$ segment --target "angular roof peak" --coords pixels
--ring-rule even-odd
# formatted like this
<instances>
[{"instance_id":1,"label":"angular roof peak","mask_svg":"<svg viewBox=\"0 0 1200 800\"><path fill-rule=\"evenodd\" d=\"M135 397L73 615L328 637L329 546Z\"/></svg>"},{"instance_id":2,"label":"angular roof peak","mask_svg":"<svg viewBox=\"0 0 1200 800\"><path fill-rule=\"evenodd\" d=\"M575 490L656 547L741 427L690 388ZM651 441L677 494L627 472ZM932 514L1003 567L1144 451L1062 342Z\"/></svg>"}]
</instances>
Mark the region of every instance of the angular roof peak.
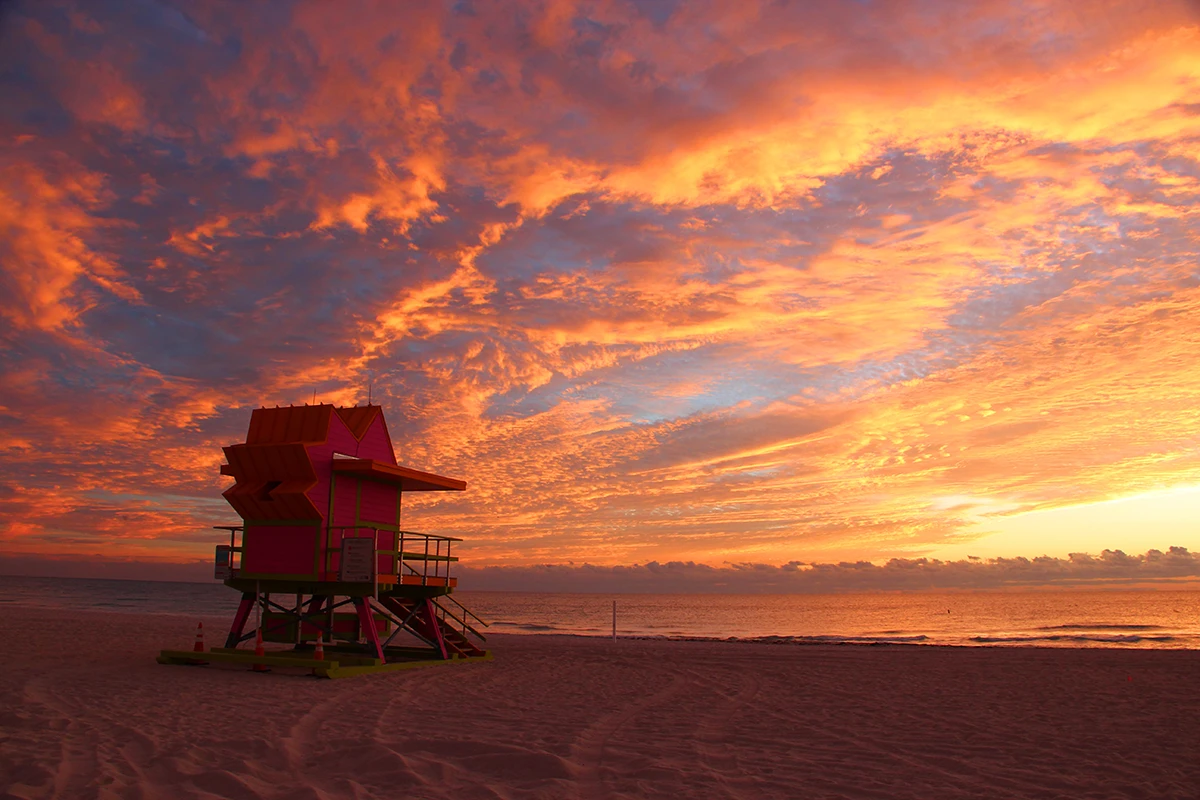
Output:
<instances>
[{"instance_id":1,"label":"angular roof peak","mask_svg":"<svg viewBox=\"0 0 1200 800\"><path fill-rule=\"evenodd\" d=\"M357 440L361 440L374 420L379 414L382 407L378 405L369 404L365 406L339 407L334 409Z\"/></svg>"}]
</instances>

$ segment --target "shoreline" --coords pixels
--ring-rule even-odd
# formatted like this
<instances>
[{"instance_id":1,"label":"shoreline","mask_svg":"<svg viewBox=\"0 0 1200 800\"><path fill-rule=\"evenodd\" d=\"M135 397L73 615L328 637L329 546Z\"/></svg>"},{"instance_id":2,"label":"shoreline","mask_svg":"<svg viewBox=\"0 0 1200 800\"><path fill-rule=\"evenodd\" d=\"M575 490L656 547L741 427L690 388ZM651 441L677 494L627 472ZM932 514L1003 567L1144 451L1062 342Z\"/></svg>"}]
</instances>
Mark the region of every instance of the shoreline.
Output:
<instances>
[{"instance_id":1,"label":"shoreline","mask_svg":"<svg viewBox=\"0 0 1200 800\"><path fill-rule=\"evenodd\" d=\"M1139 647L1134 642L1125 647L1120 647L1125 642L1097 641L1091 645L1085 643L1073 644L1048 644L1012 642L981 642L977 644L965 644L918 641L858 641L853 639L866 637L804 636L769 635L757 637L727 637L628 635L617 634L616 640L659 642L693 642L727 644L755 644L779 646L814 647L861 647L884 648L888 647L941 648L968 650L1007 649L1082 650L1100 650L1122 652L1200 652L1200 647L1171 647L1165 646ZM532 632L520 633L507 632L489 635L532 637L547 636L573 637L591 640L614 640L610 635L597 634L593 635L564 632Z\"/></svg>"},{"instance_id":2,"label":"shoreline","mask_svg":"<svg viewBox=\"0 0 1200 800\"><path fill-rule=\"evenodd\" d=\"M619 601L619 635L628 637L758 641L809 646L820 644L916 644L927 647L1024 647L1200 650L1200 592L1161 592L1001 595L991 592L969 594L816 596L734 595L688 596L633 595L610 598L591 596L466 591L454 594L493 626L480 630L517 635L567 634L601 639L610 637L612 599ZM0 610L20 607L62 609L61 613L83 612L225 617L219 624L227 627L235 612L238 596L218 583L200 584L0 578Z\"/></svg>"},{"instance_id":3,"label":"shoreline","mask_svg":"<svg viewBox=\"0 0 1200 800\"><path fill-rule=\"evenodd\" d=\"M1134 651L1171 651L1200 652L1200 637L1194 646L1159 643L1176 639L1175 635L1159 636L1139 629L1145 626L1134 626L1129 634L1098 634L1092 637L1067 633L1037 637L990 638L981 636L955 642L937 641L937 637L923 634L870 636L863 635L815 634L810 635L766 634L759 636L625 633L618 632L617 639L647 641L710 642L715 643L784 645L803 647L835 646L840 647L901 647L975 649L1113 650L1121 652ZM105 607L48 606L30 602L0 602L0 609L56 615L89 614L129 617L145 616L160 619L180 618L214 624L214 633L229 625L234 609L231 605L226 615L209 612L189 614L172 609L159 610L125 607ZM591 640L611 640L611 634L547 630L505 630L490 632L489 636L543 637L548 636L574 637Z\"/></svg>"}]
</instances>

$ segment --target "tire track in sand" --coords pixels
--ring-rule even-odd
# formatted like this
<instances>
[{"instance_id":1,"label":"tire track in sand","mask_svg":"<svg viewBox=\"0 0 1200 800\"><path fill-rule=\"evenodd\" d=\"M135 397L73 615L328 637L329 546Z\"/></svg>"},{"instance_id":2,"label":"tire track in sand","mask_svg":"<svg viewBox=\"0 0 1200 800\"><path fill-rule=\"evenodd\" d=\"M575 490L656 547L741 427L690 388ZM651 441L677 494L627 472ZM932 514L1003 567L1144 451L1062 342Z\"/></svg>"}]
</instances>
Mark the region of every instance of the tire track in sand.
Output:
<instances>
[{"instance_id":1,"label":"tire track in sand","mask_svg":"<svg viewBox=\"0 0 1200 800\"><path fill-rule=\"evenodd\" d=\"M729 692L714 688L721 701L699 719L694 739L699 762L711 776L713 785L732 798L751 796L756 786L752 778L740 767L734 744L729 741L730 722L737 713L748 707L759 694L760 682L754 674L735 670L731 675L736 678L736 690ZM711 679L703 680L697 675L696 684L708 683L711 687Z\"/></svg>"},{"instance_id":2,"label":"tire track in sand","mask_svg":"<svg viewBox=\"0 0 1200 800\"><path fill-rule=\"evenodd\" d=\"M57 691L58 687L71 685L71 676L87 672L78 668L49 670L32 677L24 686L24 699L40 705L54 715L50 727L55 728L59 753L57 764L50 765L54 797L84 796L93 787L94 776L98 762L97 741L105 732L89 721L81 719L76 709L71 708Z\"/></svg>"},{"instance_id":3,"label":"tire track in sand","mask_svg":"<svg viewBox=\"0 0 1200 800\"><path fill-rule=\"evenodd\" d=\"M678 671L673 674L668 685L648 696L614 711L605 714L582 731L571 746L570 759L581 769L577 781L577 796L583 800L589 800L608 797L600 772L603 765L605 749L612 737L624 726L647 710L664 704L680 693L690 683L688 674Z\"/></svg>"}]
</instances>

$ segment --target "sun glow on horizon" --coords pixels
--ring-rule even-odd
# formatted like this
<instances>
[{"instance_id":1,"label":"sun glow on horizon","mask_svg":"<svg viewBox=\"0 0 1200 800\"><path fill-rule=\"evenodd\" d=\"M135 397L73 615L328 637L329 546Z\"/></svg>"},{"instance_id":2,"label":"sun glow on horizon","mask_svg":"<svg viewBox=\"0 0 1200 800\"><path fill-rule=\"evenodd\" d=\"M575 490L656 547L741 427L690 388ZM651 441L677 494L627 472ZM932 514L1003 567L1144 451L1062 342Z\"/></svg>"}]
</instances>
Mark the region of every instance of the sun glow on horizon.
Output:
<instances>
[{"instance_id":1,"label":"sun glow on horizon","mask_svg":"<svg viewBox=\"0 0 1200 800\"><path fill-rule=\"evenodd\" d=\"M1140 554L1152 549L1165 550L1173 545L1200 552L1200 485L1162 489L1090 503L1027 512L1010 516L988 515L960 531L964 541L949 543L927 554L932 557L947 560L958 560L970 556L985 558L1047 555L1060 558L1076 553L1098 554L1097 545L1103 543L1103 549L1122 550L1129 554Z\"/></svg>"}]
</instances>

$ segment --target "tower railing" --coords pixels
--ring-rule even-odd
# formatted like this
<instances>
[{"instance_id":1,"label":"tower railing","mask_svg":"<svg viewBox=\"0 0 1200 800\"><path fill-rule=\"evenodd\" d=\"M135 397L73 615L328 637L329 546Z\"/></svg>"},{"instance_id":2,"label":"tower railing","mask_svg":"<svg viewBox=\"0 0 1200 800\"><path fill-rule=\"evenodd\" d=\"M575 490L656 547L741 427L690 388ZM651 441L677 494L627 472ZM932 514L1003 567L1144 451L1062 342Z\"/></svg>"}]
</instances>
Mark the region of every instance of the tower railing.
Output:
<instances>
[{"instance_id":1,"label":"tower railing","mask_svg":"<svg viewBox=\"0 0 1200 800\"><path fill-rule=\"evenodd\" d=\"M376 580L386 585L389 581L377 579L394 577L396 584L451 587L451 565L459 560L452 552L453 542L462 542L461 538L382 528L372 525L326 526L323 547L322 571L327 574L332 568L332 557L340 552L333 542L335 531L340 534L339 539L358 538L372 539ZM223 525L213 529L229 531L229 545L218 545L218 552L224 551L229 573L216 577L237 577L240 571L244 546L238 544L240 534L244 538L245 525ZM378 573L378 560L380 556L393 558L394 572ZM394 548L379 547L380 534L393 537ZM479 618L454 601L461 610L482 624Z\"/></svg>"},{"instance_id":2,"label":"tower railing","mask_svg":"<svg viewBox=\"0 0 1200 800\"><path fill-rule=\"evenodd\" d=\"M481 640L485 640L486 636L468 622L467 617L484 627L491 627L488 623L465 607L451 595L446 595L434 601L437 608L439 617L448 627L456 628L445 620L449 618L458 624L457 628L465 639L468 633L472 634ZM441 600L446 600L454 604L463 614L462 618L442 604Z\"/></svg>"},{"instance_id":3,"label":"tower railing","mask_svg":"<svg viewBox=\"0 0 1200 800\"><path fill-rule=\"evenodd\" d=\"M218 545L216 549L215 579L223 579L236 577L241 567L241 557L244 547L237 546L237 533L244 533L244 525L217 525L212 529L228 531L230 536L229 545Z\"/></svg>"},{"instance_id":4,"label":"tower railing","mask_svg":"<svg viewBox=\"0 0 1200 800\"><path fill-rule=\"evenodd\" d=\"M324 570L330 570L332 554L339 552L332 542L334 532L340 532L340 539L353 538L371 538L374 542L374 565L380 556L394 558L394 572L380 573L376 578L393 577L398 585L451 586L451 564L458 561L458 557L451 555L452 542L463 541L458 538L401 530L396 530L369 525L348 526L328 526L326 532ZM380 533L394 542L394 547L379 547Z\"/></svg>"}]
</instances>

